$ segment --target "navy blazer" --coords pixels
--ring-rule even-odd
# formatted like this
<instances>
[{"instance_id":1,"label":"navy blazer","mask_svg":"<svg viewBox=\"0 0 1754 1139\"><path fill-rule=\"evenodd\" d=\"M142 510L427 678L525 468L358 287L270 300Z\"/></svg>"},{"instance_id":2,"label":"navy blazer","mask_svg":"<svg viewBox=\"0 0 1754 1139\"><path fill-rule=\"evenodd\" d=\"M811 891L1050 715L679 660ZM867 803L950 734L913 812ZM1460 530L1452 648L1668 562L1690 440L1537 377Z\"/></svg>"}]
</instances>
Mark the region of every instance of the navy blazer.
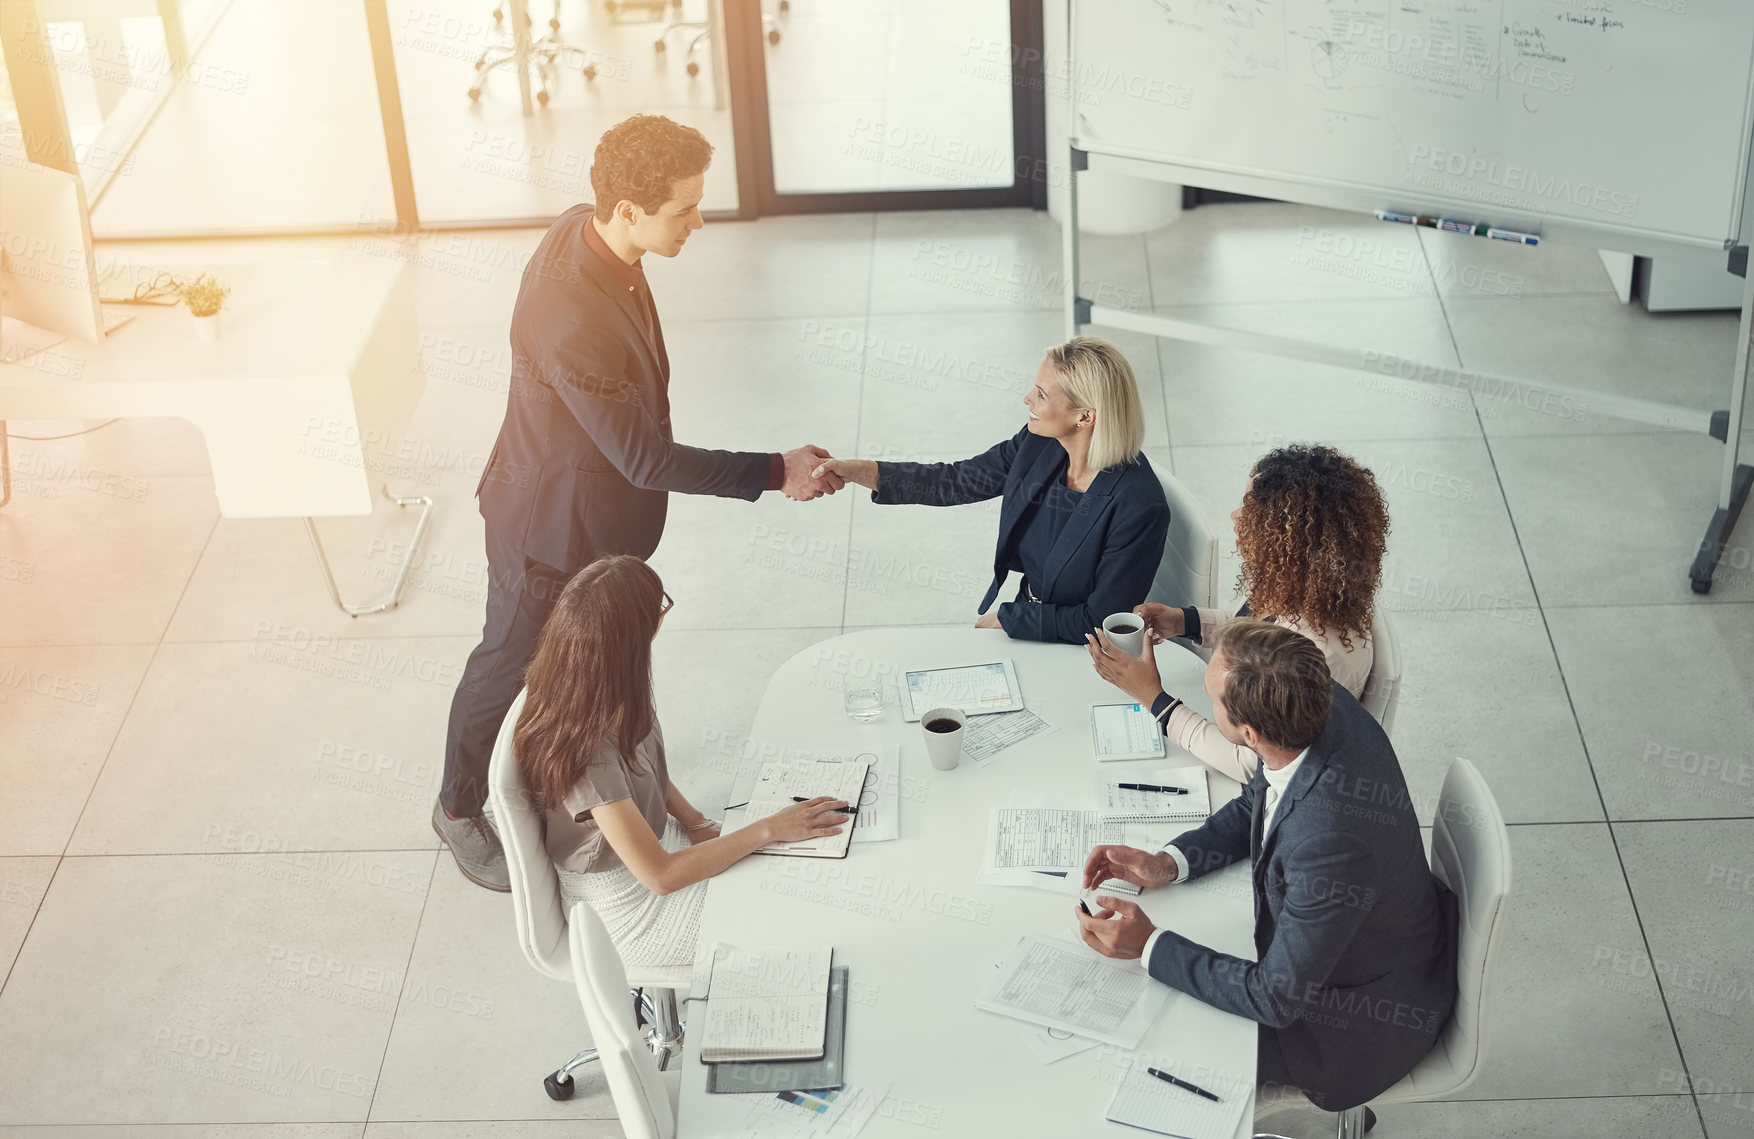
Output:
<instances>
[{"instance_id":1,"label":"navy blazer","mask_svg":"<svg viewBox=\"0 0 1754 1139\"><path fill-rule=\"evenodd\" d=\"M1013 638L1079 644L1107 615L1130 610L1146 598L1159 567L1171 514L1162 486L1148 460L1143 456L1099 472L1052 547L1042 578L1027 582L1041 603L1019 600L999 606L998 620ZM972 503L1003 495L993 579L978 609L985 613L1011 570L1024 570L1016 552L1020 544L1020 525L1031 504L1042 502L1053 482L1064 480L1068 454L1058 440L1031 434L1026 427L1011 438L970 459L952 463L881 462L873 502L945 506Z\"/></svg>"},{"instance_id":2,"label":"navy blazer","mask_svg":"<svg viewBox=\"0 0 1754 1139\"><path fill-rule=\"evenodd\" d=\"M1307 753L1278 805L1270 833L1261 835L1265 778L1259 771L1236 798L1172 844L1186 857L1185 875L1193 879L1246 857L1252 858L1257 963L1217 952L1168 930L1158 937L1147 969L1158 981L1274 1030L1291 1076L1319 1107L1335 1112L1366 1102L1402 1078L1430 1050L1456 999L1456 898L1428 869L1418 821L1397 758L1379 725L1340 684L1334 683L1329 723Z\"/></svg>"},{"instance_id":3,"label":"navy blazer","mask_svg":"<svg viewBox=\"0 0 1754 1139\"><path fill-rule=\"evenodd\" d=\"M511 321L512 375L505 418L477 491L486 525L525 557L570 573L610 552L650 557L662 535L669 491L754 499L763 492L770 474L770 455L694 448L673 442L668 399L669 363L655 312L650 332L635 298L583 239L594 208L586 204L567 209L548 230L524 270Z\"/></svg>"}]
</instances>

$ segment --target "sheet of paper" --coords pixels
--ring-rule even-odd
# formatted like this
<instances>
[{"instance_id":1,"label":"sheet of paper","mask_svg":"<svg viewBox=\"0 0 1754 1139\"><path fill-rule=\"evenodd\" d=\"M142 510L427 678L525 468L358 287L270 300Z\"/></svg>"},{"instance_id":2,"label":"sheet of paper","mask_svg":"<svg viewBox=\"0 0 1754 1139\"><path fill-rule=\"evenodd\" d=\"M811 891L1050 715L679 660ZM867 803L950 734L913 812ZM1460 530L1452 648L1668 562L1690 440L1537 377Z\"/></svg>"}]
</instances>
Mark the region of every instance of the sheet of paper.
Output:
<instances>
[{"instance_id":1,"label":"sheet of paper","mask_svg":"<svg viewBox=\"0 0 1754 1139\"><path fill-rule=\"evenodd\" d=\"M978 873L975 880L979 885L1023 886L1060 894L1073 900L1085 894L1101 894L1130 898L1138 897L1142 891L1137 887L1117 879L1109 879L1092 892L1081 890L1081 871L1039 871L1007 869L1003 870L986 869Z\"/></svg>"},{"instance_id":2,"label":"sheet of paper","mask_svg":"<svg viewBox=\"0 0 1754 1139\"><path fill-rule=\"evenodd\" d=\"M899 745L887 744L880 753L864 752L858 758L871 758L873 762L865 777L863 789L855 804L859 807L851 841L857 843L895 840L899 837L899 806L901 796Z\"/></svg>"},{"instance_id":3,"label":"sheet of paper","mask_svg":"<svg viewBox=\"0 0 1754 1139\"><path fill-rule=\"evenodd\" d=\"M889 1080L873 1081L866 1080L832 1091L759 1097L751 1106L739 1134L739 1139L854 1139L876 1112L889 1092Z\"/></svg>"},{"instance_id":4,"label":"sheet of paper","mask_svg":"<svg viewBox=\"0 0 1754 1139\"><path fill-rule=\"evenodd\" d=\"M1164 766L1122 773L1104 772L1099 794L1100 813L1106 818L1148 818L1153 816L1191 822L1204 821L1211 813L1206 767L1200 766L1178 767ZM1185 788L1186 794L1121 788L1122 783Z\"/></svg>"},{"instance_id":5,"label":"sheet of paper","mask_svg":"<svg viewBox=\"0 0 1754 1139\"><path fill-rule=\"evenodd\" d=\"M975 1000L978 1008L1128 1048L1135 1048L1168 998L1169 988L1153 981L1136 962L1116 962L1078 945L1030 934L1023 938Z\"/></svg>"},{"instance_id":6,"label":"sheet of paper","mask_svg":"<svg viewBox=\"0 0 1754 1139\"><path fill-rule=\"evenodd\" d=\"M1011 691L1003 662L991 662L983 664L906 672L905 678L912 707L916 715L937 707L956 707L972 714L984 707L1004 707L1015 702L1015 694Z\"/></svg>"},{"instance_id":7,"label":"sheet of paper","mask_svg":"<svg viewBox=\"0 0 1754 1139\"><path fill-rule=\"evenodd\" d=\"M1096 1047L1100 1042L1075 1035L1064 1029L1051 1028L1005 1017L1005 1021L1015 1032L1036 1059L1045 1065ZM1001 961L986 965L977 963L969 970L977 991L988 982L994 971L1004 965Z\"/></svg>"},{"instance_id":8,"label":"sheet of paper","mask_svg":"<svg viewBox=\"0 0 1754 1139\"><path fill-rule=\"evenodd\" d=\"M1002 807L993 809L990 818L986 865L990 869L1081 870L1091 850L1098 844L1124 842L1125 828L1121 822L1102 820L1096 810L1037 807Z\"/></svg>"},{"instance_id":9,"label":"sheet of paper","mask_svg":"<svg viewBox=\"0 0 1754 1139\"><path fill-rule=\"evenodd\" d=\"M993 762L1000 752L1041 734L1053 731L1053 726L1028 707L1017 711L971 717L964 728L963 757L978 766L984 767Z\"/></svg>"},{"instance_id":10,"label":"sheet of paper","mask_svg":"<svg viewBox=\"0 0 1754 1139\"><path fill-rule=\"evenodd\" d=\"M1118 1084L1105 1113L1108 1120L1184 1139L1230 1139L1236 1131L1253 1089L1244 1081L1208 1071L1164 1070L1219 1097L1218 1103L1149 1074L1150 1059L1135 1054Z\"/></svg>"}]
</instances>

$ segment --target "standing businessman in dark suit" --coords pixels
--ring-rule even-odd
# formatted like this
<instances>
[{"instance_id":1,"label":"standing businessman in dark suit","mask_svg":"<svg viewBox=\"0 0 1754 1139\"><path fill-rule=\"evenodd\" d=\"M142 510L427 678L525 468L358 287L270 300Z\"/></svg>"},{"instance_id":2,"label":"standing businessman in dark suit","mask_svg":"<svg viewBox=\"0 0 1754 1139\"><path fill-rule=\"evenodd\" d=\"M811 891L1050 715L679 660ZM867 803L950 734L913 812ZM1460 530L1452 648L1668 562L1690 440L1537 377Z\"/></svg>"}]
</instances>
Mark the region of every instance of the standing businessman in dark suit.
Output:
<instances>
[{"instance_id":1,"label":"standing businessman in dark suit","mask_svg":"<svg viewBox=\"0 0 1754 1139\"><path fill-rule=\"evenodd\" d=\"M1339 1111L1364 1103L1403 1078L1432 1047L1455 1002L1456 898L1431 874L1399 762L1381 728L1345 689L1331 680L1321 649L1300 633L1261 621L1241 618L1222 629L1205 680L1222 735L1259 753L1263 764L1239 796L1157 855L1118 845L1097 847L1086 865L1086 887L1115 876L1147 888L1191 880L1245 858L1252 861L1257 962L1220 953L1151 923L1134 903L1104 897L1095 916L1078 915L1085 942L1112 958L1144 958L1151 977L1217 1007L1258 1022L1258 1082L1298 1088L1324 1110Z\"/></svg>"},{"instance_id":2,"label":"standing businessman in dark suit","mask_svg":"<svg viewBox=\"0 0 1754 1139\"><path fill-rule=\"evenodd\" d=\"M565 581L602 554L650 555L659 544L669 491L753 499L772 489L802 501L840 488L840 479L811 474L827 453L811 446L773 454L699 449L674 442L668 400L669 366L658 315L639 262L646 252L673 258L702 224L699 207L712 148L700 133L660 116L636 115L607 130L595 151L591 175L596 204L569 208L549 229L524 270L510 328L514 362L506 415L476 493L486 525L489 589L483 638L468 660L450 711L444 782L432 822L468 879L493 890L510 890L503 849L482 815L490 754L506 712L520 688L538 635Z\"/></svg>"}]
</instances>

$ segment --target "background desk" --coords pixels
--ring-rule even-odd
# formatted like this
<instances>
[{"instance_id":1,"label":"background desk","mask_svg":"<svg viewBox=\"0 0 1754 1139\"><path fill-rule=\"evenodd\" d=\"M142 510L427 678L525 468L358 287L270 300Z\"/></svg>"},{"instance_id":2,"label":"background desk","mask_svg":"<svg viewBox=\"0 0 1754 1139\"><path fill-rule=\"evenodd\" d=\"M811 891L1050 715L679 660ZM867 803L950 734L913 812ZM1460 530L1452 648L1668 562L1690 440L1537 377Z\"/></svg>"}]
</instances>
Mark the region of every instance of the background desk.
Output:
<instances>
[{"instance_id":1,"label":"background desk","mask_svg":"<svg viewBox=\"0 0 1754 1139\"><path fill-rule=\"evenodd\" d=\"M853 846L845 861L752 856L713 880L703 918L702 943L833 943L836 963L850 967L846 1070L852 1082L889 1078L891 1096L860 1137L1141 1135L1139 1131L1104 1121L1103 1113L1125 1053L1104 1045L1044 1067L1032 1056L1007 1020L973 1008L974 969L989 970L1025 933L1054 934L1072 927L1073 898L1027 888L976 885L990 808L1006 804L1013 791L1093 797L1098 774L1193 759L1100 764L1092 756L1087 706L1123 697L1095 674L1082 648L1013 641L992 630L920 628L865 631L832 638L793 657L771 679L750 735L755 748L848 748L900 742L902 791L899 840ZM841 686L845 676L994 657L1013 658L1026 701L1058 729L1003 753L984 769L966 762L950 773L931 769L916 723L904 722L892 704L875 724L855 724L843 712ZM1154 920L1219 949L1253 960L1251 885L1246 862L1187 886L1147 892L1141 903ZM1177 1057L1190 1073L1205 1065L1253 1082L1256 1025L1174 992L1140 1047L1161 1058ZM744 1096L710 1095L690 1035L682 1073L681 1136L734 1136L749 1101ZM1167 688L1203 711L1210 709L1200 685L1205 663L1176 645L1157 650ZM1209 776L1214 808L1236 795L1238 784L1214 773ZM740 802L759 762L745 763L731 801ZM1251 1135L1252 1110L1247 1110L1236 1134Z\"/></svg>"},{"instance_id":2,"label":"background desk","mask_svg":"<svg viewBox=\"0 0 1754 1139\"><path fill-rule=\"evenodd\" d=\"M396 497L388 484L418 464L419 455L406 453L402 440L422 390L412 278L400 260L351 252L338 260L230 266L216 272L232 290L216 342L200 341L183 307L127 306L135 318L94 344L71 339L14 363L0 364L0 430L7 420L163 416L189 419L203 432L220 512L227 518L303 517L333 603L354 617L397 606L431 514L430 496ZM351 604L343 600L313 517L372 513L374 481L396 505L423 507L388 595L381 601ZM9 458L0 437L0 480ZM9 484L0 490L0 506L11 496Z\"/></svg>"},{"instance_id":3,"label":"background desk","mask_svg":"<svg viewBox=\"0 0 1754 1139\"><path fill-rule=\"evenodd\" d=\"M48 356L78 363L77 374L47 369L31 358L0 366L0 420L167 416L188 419L206 438L220 513L230 519L371 514L374 482L395 474L397 442L408 425L425 381L417 362L417 335L411 278L400 261L354 253L339 260L223 267L214 271L233 291L222 313L220 339L202 343L183 307L126 306L135 318L95 344L69 339L46 351Z\"/></svg>"}]
</instances>

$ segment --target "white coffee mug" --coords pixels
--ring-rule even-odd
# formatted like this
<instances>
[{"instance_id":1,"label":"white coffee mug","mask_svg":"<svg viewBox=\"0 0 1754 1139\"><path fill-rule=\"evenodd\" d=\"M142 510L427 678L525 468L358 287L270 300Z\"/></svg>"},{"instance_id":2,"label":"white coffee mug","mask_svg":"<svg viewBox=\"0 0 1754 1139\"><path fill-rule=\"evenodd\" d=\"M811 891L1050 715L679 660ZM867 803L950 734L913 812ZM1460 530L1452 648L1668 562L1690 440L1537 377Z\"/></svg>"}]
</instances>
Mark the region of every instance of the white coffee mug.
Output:
<instances>
[{"instance_id":1,"label":"white coffee mug","mask_svg":"<svg viewBox=\"0 0 1754 1139\"><path fill-rule=\"evenodd\" d=\"M1135 613L1114 613L1104 619L1102 627L1111 642L1122 651L1133 657L1141 657L1145 641L1145 618ZM1135 631L1128 633L1115 632L1117 626L1130 627Z\"/></svg>"},{"instance_id":2,"label":"white coffee mug","mask_svg":"<svg viewBox=\"0 0 1754 1139\"><path fill-rule=\"evenodd\" d=\"M938 770L952 770L958 766L967 718L959 708L941 707L925 711L921 717L921 726L927 752L933 767ZM932 731L925 726L941 719L953 720L957 726L954 730L944 732Z\"/></svg>"}]
</instances>

